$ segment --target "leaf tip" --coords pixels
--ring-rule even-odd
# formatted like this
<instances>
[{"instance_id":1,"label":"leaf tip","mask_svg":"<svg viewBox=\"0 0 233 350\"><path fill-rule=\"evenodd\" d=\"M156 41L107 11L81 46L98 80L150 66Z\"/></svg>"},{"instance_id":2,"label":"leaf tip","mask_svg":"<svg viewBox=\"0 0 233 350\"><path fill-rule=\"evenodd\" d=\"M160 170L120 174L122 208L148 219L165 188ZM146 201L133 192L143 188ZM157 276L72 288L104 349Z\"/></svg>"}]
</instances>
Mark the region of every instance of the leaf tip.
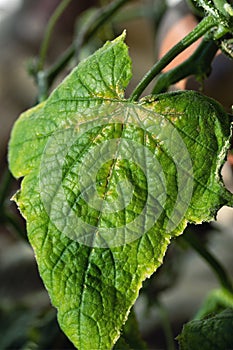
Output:
<instances>
[{"instance_id":1,"label":"leaf tip","mask_svg":"<svg viewBox=\"0 0 233 350\"><path fill-rule=\"evenodd\" d=\"M123 34L121 34L111 42L116 42L114 43L119 42L120 42L124 43L126 38L126 29L124 29L122 33Z\"/></svg>"}]
</instances>

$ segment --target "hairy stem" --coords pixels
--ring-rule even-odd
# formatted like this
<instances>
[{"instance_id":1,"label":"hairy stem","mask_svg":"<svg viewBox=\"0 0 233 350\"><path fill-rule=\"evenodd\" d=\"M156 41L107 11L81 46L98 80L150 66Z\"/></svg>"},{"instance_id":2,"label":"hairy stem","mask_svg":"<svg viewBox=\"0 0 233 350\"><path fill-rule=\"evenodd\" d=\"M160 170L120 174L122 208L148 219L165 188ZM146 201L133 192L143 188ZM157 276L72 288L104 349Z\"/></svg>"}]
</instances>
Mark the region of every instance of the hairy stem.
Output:
<instances>
[{"instance_id":1,"label":"hairy stem","mask_svg":"<svg viewBox=\"0 0 233 350\"><path fill-rule=\"evenodd\" d=\"M201 77L209 74L211 70L211 65L212 61L216 54L218 47L213 40L208 41L205 37L196 50L189 58L173 69L165 73L160 74L154 87L152 91L153 94L157 94L166 91L170 85L174 84L183 79L191 75L195 75Z\"/></svg>"},{"instance_id":2,"label":"hairy stem","mask_svg":"<svg viewBox=\"0 0 233 350\"><path fill-rule=\"evenodd\" d=\"M132 101L138 100L140 96L145 89L148 85L154 78L157 75L177 56L188 47L202 36L207 33L210 29L217 25L216 20L212 16L208 16L203 19L193 30L171 49L151 68L140 82L132 93L130 99Z\"/></svg>"},{"instance_id":3,"label":"hairy stem","mask_svg":"<svg viewBox=\"0 0 233 350\"><path fill-rule=\"evenodd\" d=\"M228 5L229 7L229 3L228 3L224 0L213 0L215 6L222 14L227 15L228 15L228 11L227 13L225 5Z\"/></svg>"}]
</instances>

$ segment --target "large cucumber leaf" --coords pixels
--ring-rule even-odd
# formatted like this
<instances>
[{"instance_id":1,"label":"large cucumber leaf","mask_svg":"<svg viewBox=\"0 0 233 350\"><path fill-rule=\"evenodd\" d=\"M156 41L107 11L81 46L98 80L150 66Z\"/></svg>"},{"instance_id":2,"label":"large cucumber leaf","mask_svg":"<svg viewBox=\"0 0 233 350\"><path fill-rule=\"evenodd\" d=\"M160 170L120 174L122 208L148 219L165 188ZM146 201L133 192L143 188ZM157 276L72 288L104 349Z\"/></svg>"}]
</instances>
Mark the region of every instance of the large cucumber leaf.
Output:
<instances>
[{"instance_id":1,"label":"large cucumber leaf","mask_svg":"<svg viewBox=\"0 0 233 350\"><path fill-rule=\"evenodd\" d=\"M78 349L111 349L119 337L122 328L137 297L143 281L160 266L171 238L182 233L188 222L198 223L213 220L219 208L232 202L232 196L221 183L220 171L226 155L230 137L230 120L217 103L195 92L170 93L143 99L137 103L124 99L124 90L131 79L131 63L123 35L113 41L109 42L87 59L79 64L46 101L22 114L13 128L9 149L9 164L14 177L23 177L20 191L14 197L27 223L27 229L30 242L34 249L41 276L48 291L53 305L58 309L58 320L62 329Z\"/></svg>"}]
</instances>

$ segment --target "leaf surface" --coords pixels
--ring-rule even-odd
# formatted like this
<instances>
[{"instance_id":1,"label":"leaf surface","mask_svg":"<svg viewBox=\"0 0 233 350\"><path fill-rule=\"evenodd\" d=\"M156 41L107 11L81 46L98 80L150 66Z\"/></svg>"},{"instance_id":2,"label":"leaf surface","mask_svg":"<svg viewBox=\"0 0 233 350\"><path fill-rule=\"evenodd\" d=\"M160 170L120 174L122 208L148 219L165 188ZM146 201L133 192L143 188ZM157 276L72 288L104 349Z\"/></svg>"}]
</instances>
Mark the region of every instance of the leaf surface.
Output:
<instances>
[{"instance_id":1,"label":"leaf surface","mask_svg":"<svg viewBox=\"0 0 233 350\"><path fill-rule=\"evenodd\" d=\"M205 319L199 320L194 320L189 322L184 326L181 334L178 338L179 340L180 350L197 350L201 349L206 350L214 349L218 350L227 349L231 349L233 344L233 309L229 308L215 315L211 315Z\"/></svg>"},{"instance_id":2,"label":"leaf surface","mask_svg":"<svg viewBox=\"0 0 233 350\"><path fill-rule=\"evenodd\" d=\"M220 289L215 289L211 291L209 295L205 299L203 304L195 316L195 319L202 319L206 318L211 314L216 314L228 308L232 308L233 310L233 294L228 291L228 290L222 288Z\"/></svg>"},{"instance_id":3,"label":"leaf surface","mask_svg":"<svg viewBox=\"0 0 233 350\"><path fill-rule=\"evenodd\" d=\"M58 310L58 320L62 329L78 349L111 349L119 337L122 328L137 297L143 281L160 266L171 238L182 233L188 222L212 221L221 206L232 202L232 197L221 184L220 171L229 145L230 131L230 120L217 103L195 92L174 93L145 98L136 104L124 99L124 90L131 79L131 62L123 36L109 42L86 60L80 63L45 102L22 114L13 128L9 151L10 168L15 177L24 177L20 191L14 196L22 214L26 219L29 239L34 249L41 276L50 295L52 303Z\"/></svg>"}]
</instances>

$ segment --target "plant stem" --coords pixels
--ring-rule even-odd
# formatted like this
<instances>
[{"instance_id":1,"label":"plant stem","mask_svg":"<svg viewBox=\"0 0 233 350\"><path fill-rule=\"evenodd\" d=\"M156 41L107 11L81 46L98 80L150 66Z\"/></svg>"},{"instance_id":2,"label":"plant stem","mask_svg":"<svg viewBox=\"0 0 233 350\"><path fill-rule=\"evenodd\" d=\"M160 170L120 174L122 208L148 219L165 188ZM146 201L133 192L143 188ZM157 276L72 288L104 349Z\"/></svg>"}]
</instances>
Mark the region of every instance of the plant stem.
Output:
<instances>
[{"instance_id":1,"label":"plant stem","mask_svg":"<svg viewBox=\"0 0 233 350\"><path fill-rule=\"evenodd\" d=\"M200 5L205 11L205 12L210 14L214 16L217 16L216 9L216 5L211 3L211 2L212 1L208 2L205 0L198 0L198 5Z\"/></svg>"},{"instance_id":2,"label":"plant stem","mask_svg":"<svg viewBox=\"0 0 233 350\"><path fill-rule=\"evenodd\" d=\"M55 78L59 73L67 64L77 51L83 44L87 42L93 37L96 32L111 16L115 14L119 8L130 0L118 0L111 3L104 8L100 9L97 19L95 23L90 25L89 23L82 32L80 36L64 53L54 64L46 73L48 81L48 86L50 86Z\"/></svg>"},{"instance_id":3,"label":"plant stem","mask_svg":"<svg viewBox=\"0 0 233 350\"><path fill-rule=\"evenodd\" d=\"M227 14L228 16L228 14L224 6L227 4L228 6L229 4L224 0L213 0L215 6L220 12L226 16Z\"/></svg>"},{"instance_id":4,"label":"plant stem","mask_svg":"<svg viewBox=\"0 0 233 350\"><path fill-rule=\"evenodd\" d=\"M233 288L232 283L227 273L224 268L219 262L200 242L192 232L188 231L188 232L182 235L182 239L184 240L208 263L212 270L214 272L223 288L227 289L230 293L233 293Z\"/></svg>"},{"instance_id":5,"label":"plant stem","mask_svg":"<svg viewBox=\"0 0 233 350\"><path fill-rule=\"evenodd\" d=\"M188 59L183 62L178 66L165 73L160 74L154 87L152 91L153 94L157 94L166 91L169 86L191 75L195 75L200 77L209 74L211 70L211 63L218 49L218 47L213 40L207 40L205 37L196 50Z\"/></svg>"},{"instance_id":6,"label":"plant stem","mask_svg":"<svg viewBox=\"0 0 233 350\"><path fill-rule=\"evenodd\" d=\"M140 82L132 93L130 99L132 101L137 101L144 90L153 79L156 75L160 73L175 57L188 47L202 36L208 32L208 30L212 28L217 25L215 18L211 16L208 16L203 19L193 30L171 49L157 62L155 64L147 73Z\"/></svg>"},{"instance_id":7,"label":"plant stem","mask_svg":"<svg viewBox=\"0 0 233 350\"><path fill-rule=\"evenodd\" d=\"M162 327L163 327L163 331L165 336L166 342L166 346L167 350L175 350L175 346L173 338L174 338L173 335L170 322L166 308L163 306L159 300L156 300L156 304L157 308L158 309Z\"/></svg>"},{"instance_id":8,"label":"plant stem","mask_svg":"<svg viewBox=\"0 0 233 350\"><path fill-rule=\"evenodd\" d=\"M73 0L62 0L55 10L51 17L50 18L47 26L45 32L44 38L41 45L39 57L38 67L38 71L42 71L45 62L46 56L48 49L52 33L58 20L63 13L66 8L70 3Z\"/></svg>"},{"instance_id":9,"label":"plant stem","mask_svg":"<svg viewBox=\"0 0 233 350\"><path fill-rule=\"evenodd\" d=\"M6 169L3 175L2 183L0 189L0 211L3 206L11 183L13 179L13 178L9 170L7 169Z\"/></svg>"}]
</instances>

